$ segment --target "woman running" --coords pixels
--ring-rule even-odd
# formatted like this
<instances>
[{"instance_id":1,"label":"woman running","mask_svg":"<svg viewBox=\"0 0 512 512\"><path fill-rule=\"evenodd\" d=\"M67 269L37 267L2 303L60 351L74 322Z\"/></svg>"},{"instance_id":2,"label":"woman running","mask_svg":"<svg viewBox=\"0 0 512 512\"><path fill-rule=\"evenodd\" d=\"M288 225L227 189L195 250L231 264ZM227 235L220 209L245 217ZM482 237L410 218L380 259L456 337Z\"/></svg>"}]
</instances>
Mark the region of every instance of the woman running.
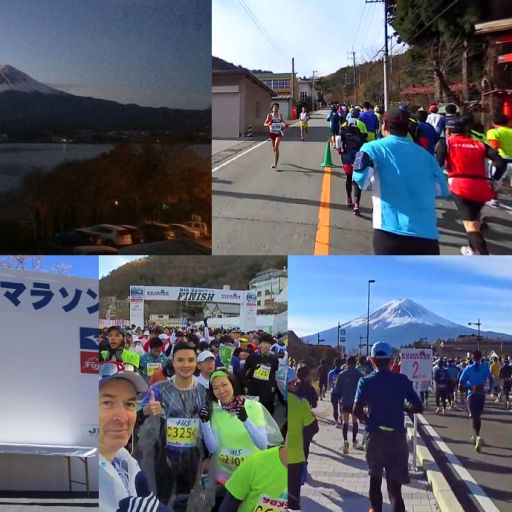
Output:
<instances>
[{"instance_id":1,"label":"woman running","mask_svg":"<svg viewBox=\"0 0 512 512\"><path fill-rule=\"evenodd\" d=\"M310 118L310 114L306 111L306 107L302 107L302 111L300 114L300 122L301 140L304 141L304 135L308 135L308 122Z\"/></svg>"},{"instance_id":2,"label":"woman running","mask_svg":"<svg viewBox=\"0 0 512 512\"><path fill-rule=\"evenodd\" d=\"M279 159L279 148L280 140L283 135L283 128L288 128L289 126L284 120L282 116L279 112L279 103L272 103L272 111L267 116L264 126L269 127L269 134L272 144L274 155L274 163L271 167L276 169Z\"/></svg>"}]
</instances>

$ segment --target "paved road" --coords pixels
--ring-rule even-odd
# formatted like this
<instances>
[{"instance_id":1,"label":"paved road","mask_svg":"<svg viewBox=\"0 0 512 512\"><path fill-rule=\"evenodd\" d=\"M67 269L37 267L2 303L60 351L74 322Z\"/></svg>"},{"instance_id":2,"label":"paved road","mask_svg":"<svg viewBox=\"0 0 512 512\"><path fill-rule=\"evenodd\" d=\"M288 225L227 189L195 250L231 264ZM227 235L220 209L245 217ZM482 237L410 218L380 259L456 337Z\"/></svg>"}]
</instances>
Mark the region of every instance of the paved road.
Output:
<instances>
[{"instance_id":1,"label":"paved road","mask_svg":"<svg viewBox=\"0 0 512 512\"><path fill-rule=\"evenodd\" d=\"M310 134L305 142L301 142L298 125L291 126L282 139L280 164L277 169L272 169L273 157L270 143L263 138L252 141L242 140L231 143L214 141L213 152L212 197L214 254L270 254L323 254L373 254L371 239L371 198L369 192L363 192L361 217L356 217L346 205L345 178L338 153L332 152L334 167L324 169L321 165L329 132L325 118L328 111L320 111L313 114L310 124ZM443 254L460 254L460 246L467 244L462 225L452 201L438 201L438 224L441 234L441 250ZM485 208L490 226L487 236L489 249L493 254L512 254L512 211ZM503 197L505 204L512 208L512 190L507 188Z\"/></svg>"},{"instance_id":2,"label":"paved road","mask_svg":"<svg viewBox=\"0 0 512 512\"><path fill-rule=\"evenodd\" d=\"M370 506L368 498L369 478L363 450L353 450L347 455L342 455L341 451L342 437L342 430L336 429L331 418L332 408L330 401L320 401L314 412L319 422L320 431L315 437L311 447L308 465L308 471L310 475L306 484L302 487L301 502L302 510L310 512L325 512L335 510L345 512L367 512ZM428 488L428 482L423 478L413 480L407 485L403 487L403 494L406 510L410 512L436 512L436 506L435 500ZM390 512L389 500L385 483L383 484L384 512ZM358 439L363 439L361 434Z\"/></svg>"},{"instance_id":3,"label":"paved road","mask_svg":"<svg viewBox=\"0 0 512 512\"><path fill-rule=\"evenodd\" d=\"M50 493L39 493L29 498L14 497L8 493L2 492L0 495L0 510L3 512L42 512L46 511L57 512L90 512L98 508L98 498L73 497L69 498L63 497L63 493L57 493L54 495Z\"/></svg>"},{"instance_id":4,"label":"paved road","mask_svg":"<svg viewBox=\"0 0 512 512\"><path fill-rule=\"evenodd\" d=\"M481 487L484 492L494 503L501 512L512 512L512 412L504 410L504 404L495 404L491 398L487 400L481 431L485 444L480 454L476 452L469 440L472 434L470 421L460 405L457 405L461 411L448 411L446 416L435 416L434 411L434 401L430 399L429 407L423 415L426 419L459 460L463 468L467 469L471 476ZM422 436L440 466L466 512L489 511L488 507L478 505L474 496L469 493L467 485L462 480L447 463L446 453L434 446L429 435Z\"/></svg>"}]
</instances>

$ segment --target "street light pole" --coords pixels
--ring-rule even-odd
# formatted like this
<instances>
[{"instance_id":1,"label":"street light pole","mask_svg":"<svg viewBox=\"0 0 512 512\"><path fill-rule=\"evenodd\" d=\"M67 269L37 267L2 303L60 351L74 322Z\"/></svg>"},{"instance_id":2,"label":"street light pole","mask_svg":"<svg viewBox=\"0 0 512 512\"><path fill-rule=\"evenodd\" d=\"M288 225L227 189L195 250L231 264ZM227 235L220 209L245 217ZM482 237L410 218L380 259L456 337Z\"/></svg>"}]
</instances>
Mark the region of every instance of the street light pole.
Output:
<instances>
[{"instance_id":1,"label":"street light pole","mask_svg":"<svg viewBox=\"0 0 512 512\"><path fill-rule=\"evenodd\" d=\"M477 348L479 352L480 350L480 344L481 334L480 336L481 330L480 332L481 323L480 318L478 318L478 322L468 322L468 325L476 325L478 329L477 340Z\"/></svg>"},{"instance_id":2,"label":"street light pole","mask_svg":"<svg viewBox=\"0 0 512 512\"><path fill-rule=\"evenodd\" d=\"M338 322L337 339L337 344L338 352L339 354L340 338L340 322Z\"/></svg>"},{"instance_id":3,"label":"street light pole","mask_svg":"<svg viewBox=\"0 0 512 512\"><path fill-rule=\"evenodd\" d=\"M368 284L367 305L367 319L366 340L366 356L370 355L369 354L369 326L370 306L370 287L372 283L375 283L375 280L371 279L373 280L368 280Z\"/></svg>"}]
</instances>

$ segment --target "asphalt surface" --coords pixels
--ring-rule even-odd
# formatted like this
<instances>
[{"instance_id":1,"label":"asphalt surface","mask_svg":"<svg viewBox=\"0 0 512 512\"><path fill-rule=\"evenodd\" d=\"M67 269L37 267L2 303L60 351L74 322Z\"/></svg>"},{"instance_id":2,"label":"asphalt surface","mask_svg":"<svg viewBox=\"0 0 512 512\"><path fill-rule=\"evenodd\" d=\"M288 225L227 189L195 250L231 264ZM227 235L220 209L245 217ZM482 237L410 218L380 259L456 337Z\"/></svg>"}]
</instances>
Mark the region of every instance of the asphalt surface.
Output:
<instances>
[{"instance_id":1,"label":"asphalt surface","mask_svg":"<svg viewBox=\"0 0 512 512\"><path fill-rule=\"evenodd\" d=\"M470 440L472 433L471 422L461 404L456 404L460 411L447 411L446 416L436 416L434 400L430 396L429 406L423 415L468 472L501 512L512 512L512 412L505 410L503 403L495 404L493 399L487 398L483 417L481 434L485 444L480 453L476 452ZM486 508L479 505L465 482L454 472L453 467L449 464L445 453L431 443L431 437L422 432L422 436L441 468L451 487L466 512L487 512Z\"/></svg>"},{"instance_id":2,"label":"asphalt surface","mask_svg":"<svg viewBox=\"0 0 512 512\"><path fill-rule=\"evenodd\" d=\"M361 217L354 216L352 209L346 206L345 177L337 151L331 151L334 167L326 171L322 166L329 130L326 120L327 110L313 113L307 138L302 143L297 123L286 131L280 146L280 162L277 169L272 169L273 155L270 142L263 136L250 141L244 140L213 144L212 206L213 218L213 254L279 254L373 254L371 219L371 192L362 192ZM489 227L485 234L490 252L494 254L512 254L512 189L505 187L501 199L511 210L485 207L484 211ZM438 226L441 234L441 254L460 254L460 247L468 244L463 227L453 202L441 200L437 203Z\"/></svg>"},{"instance_id":3,"label":"asphalt surface","mask_svg":"<svg viewBox=\"0 0 512 512\"><path fill-rule=\"evenodd\" d=\"M98 506L98 497L93 497L87 498L84 493L43 493L45 492L27 494L18 492L14 493L0 492L0 511L5 512L41 512L46 511L57 512L84 511L82 512L97 510Z\"/></svg>"}]
</instances>

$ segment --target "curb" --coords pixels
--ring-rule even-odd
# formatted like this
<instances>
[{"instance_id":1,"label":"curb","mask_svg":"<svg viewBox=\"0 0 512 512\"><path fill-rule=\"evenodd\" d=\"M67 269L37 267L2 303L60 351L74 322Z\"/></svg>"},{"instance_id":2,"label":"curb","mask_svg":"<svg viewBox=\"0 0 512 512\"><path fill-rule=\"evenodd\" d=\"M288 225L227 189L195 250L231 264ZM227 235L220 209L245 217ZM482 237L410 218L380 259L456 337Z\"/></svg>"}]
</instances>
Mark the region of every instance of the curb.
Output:
<instances>
[{"instance_id":1,"label":"curb","mask_svg":"<svg viewBox=\"0 0 512 512\"><path fill-rule=\"evenodd\" d=\"M432 488L432 492L436 500L438 507L441 512L464 512L463 508L456 497L447 481L433 457L431 453L424 444L422 437L418 434L416 454L418 464L425 471L428 481ZM413 429L411 420L406 416L407 438L412 441L413 433Z\"/></svg>"}]
</instances>

